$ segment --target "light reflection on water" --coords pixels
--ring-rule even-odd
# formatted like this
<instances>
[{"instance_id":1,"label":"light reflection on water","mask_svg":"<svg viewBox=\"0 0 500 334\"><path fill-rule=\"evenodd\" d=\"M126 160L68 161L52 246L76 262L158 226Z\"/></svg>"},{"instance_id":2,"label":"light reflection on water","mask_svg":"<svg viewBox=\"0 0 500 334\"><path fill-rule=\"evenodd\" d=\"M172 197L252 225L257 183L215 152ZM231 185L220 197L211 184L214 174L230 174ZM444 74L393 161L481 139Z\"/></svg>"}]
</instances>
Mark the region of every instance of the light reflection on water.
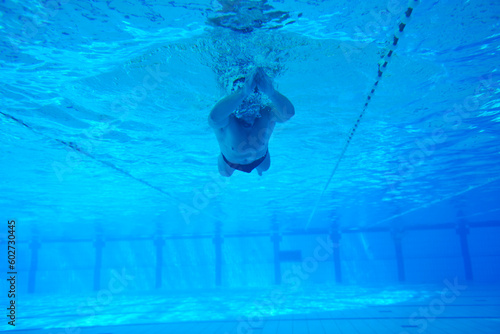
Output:
<instances>
[{"instance_id":1,"label":"light reflection on water","mask_svg":"<svg viewBox=\"0 0 500 334\"><path fill-rule=\"evenodd\" d=\"M430 287L414 286L401 288L393 287L370 287L318 285L303 288L293 291L284 287L276 287L269 289L228 289L154 293L140 294L123 294L97 300L96 295L66 296L40 296L24 298L22 316L16 329L51 328L61 328L69 325L73 327L101 326L137 324L155 324L173 322L208 321L224 320L235 321L239 319L256 316L268 318L296 315L319 314L326 313L328 317L340 316L344 311L409 302L413 303L427 299L434 292Z\"/></svg>"}]
</instances>

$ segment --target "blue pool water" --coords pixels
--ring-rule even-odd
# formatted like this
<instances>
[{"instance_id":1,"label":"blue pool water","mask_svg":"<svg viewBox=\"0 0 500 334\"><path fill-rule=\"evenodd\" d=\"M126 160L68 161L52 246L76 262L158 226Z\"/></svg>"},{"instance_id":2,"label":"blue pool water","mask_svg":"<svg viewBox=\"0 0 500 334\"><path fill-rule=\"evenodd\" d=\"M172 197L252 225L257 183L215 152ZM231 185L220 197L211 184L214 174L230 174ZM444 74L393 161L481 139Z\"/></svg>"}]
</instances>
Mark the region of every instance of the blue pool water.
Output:
<instances>
[{"instance_id":1,"label":"blue pool water","mask_svg":"<svg viewBox=\"0 0 500 334\"><path fill-rule=\"evenodd\" d=\"M58 329L68 320L75 328L180 321L207 321L250 316L255 305L253 301L282 286L289 299L261 313L266 317L360 309L367 305L389 305L426 299L453 279L490 287L500 281L500 55L500 2L481 0L459 1L319 1L280 0L256 1L88 1L78 0L44 1L0 1L0 205L3 275L8 279L8 221L15 220L16 327L9 326L7 316L0 323L1 330ZM256 67L262 67L274 80L274 87L290 99L296 114L289 122L277 124L268 146L272 167L261 176L236 171L229 179L217 174L218 142L206 119L213 106ZM2 277L2 307L9 305L7 280ZM290 273L296 266L306 267L307 274ZM464 239L470 255L464 255Z\"/></svg>"}]
</instances>

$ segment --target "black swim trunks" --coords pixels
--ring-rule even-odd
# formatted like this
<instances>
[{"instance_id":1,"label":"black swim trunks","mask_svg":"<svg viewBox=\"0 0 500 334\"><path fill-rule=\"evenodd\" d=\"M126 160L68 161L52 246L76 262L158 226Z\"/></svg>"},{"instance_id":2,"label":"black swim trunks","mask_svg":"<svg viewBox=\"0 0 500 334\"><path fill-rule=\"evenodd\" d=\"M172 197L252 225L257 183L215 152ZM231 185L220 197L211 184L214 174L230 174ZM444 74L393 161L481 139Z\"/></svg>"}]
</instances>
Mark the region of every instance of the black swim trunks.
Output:
<instances>
[{"instance_id":1,"label":"black swim trunks","mask_svg":"<svg viewBox=\"0 0 500 334\"><path fill-rule=\"evenodd\" d=\"M249 173L254 169L261 164L268 154L268 150L267 150L265 155L257 160L256 160L251 163L247 164L236 164L231 162L227 160L225 156L222 153L222 156L224 160L229 166L233 168L244 172Z\"/></svg>"}]
</instances>

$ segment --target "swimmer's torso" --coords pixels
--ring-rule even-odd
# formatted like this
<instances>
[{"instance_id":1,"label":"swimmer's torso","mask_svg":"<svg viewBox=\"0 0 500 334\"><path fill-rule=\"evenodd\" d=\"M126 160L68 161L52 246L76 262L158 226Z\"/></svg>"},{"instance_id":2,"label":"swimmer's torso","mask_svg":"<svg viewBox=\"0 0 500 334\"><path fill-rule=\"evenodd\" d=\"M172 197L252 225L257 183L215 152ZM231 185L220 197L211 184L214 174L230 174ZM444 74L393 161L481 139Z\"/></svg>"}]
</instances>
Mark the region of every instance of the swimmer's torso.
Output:
<instances>
[{"instance_id":1,"label":"swimmer's torso","mask_svg":"<svg viewBox=\"0 0 500 334\"><path fill-rule=\"evenodd\" d=\"M270 110L263 110L261 117L255 119L253 125L246 124L243 120L239 119L232 115L229 118L228 124L223 128L215 130L216 135L218 139L220 148L223 155L231 162L241 164L248 164L264 156L267 150L268 142L276 123L270 119Z\"/></svg>"}]
</instances>

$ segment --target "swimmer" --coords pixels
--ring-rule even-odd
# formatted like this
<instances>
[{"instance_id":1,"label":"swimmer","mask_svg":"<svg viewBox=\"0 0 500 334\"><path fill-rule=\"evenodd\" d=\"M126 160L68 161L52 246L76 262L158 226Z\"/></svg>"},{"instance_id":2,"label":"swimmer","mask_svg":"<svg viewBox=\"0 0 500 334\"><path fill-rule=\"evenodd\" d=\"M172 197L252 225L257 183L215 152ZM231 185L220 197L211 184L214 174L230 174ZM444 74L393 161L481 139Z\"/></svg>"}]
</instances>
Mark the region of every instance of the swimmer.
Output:
<instances>
[{"instance_id":1,"label":"swimmer","mask_svg":"<svg viewBox=\"0 0 500 334\"><path fill-rule=\"evenodd\" d=\"M234 93L222 99L213 107L208 118L209 125L213 128L219 144L221 152L218 158L218 169L221 176L230 177L236 169L248 173L256 169L259 175L268 170L270 166L270 157L268 147L268 143L276 123L282 123L288 121L294 114L294 108L291 102L283 95L273 88L272 79L259 67L245 82L244 86Z\"/></svg>"}]
</instances>

